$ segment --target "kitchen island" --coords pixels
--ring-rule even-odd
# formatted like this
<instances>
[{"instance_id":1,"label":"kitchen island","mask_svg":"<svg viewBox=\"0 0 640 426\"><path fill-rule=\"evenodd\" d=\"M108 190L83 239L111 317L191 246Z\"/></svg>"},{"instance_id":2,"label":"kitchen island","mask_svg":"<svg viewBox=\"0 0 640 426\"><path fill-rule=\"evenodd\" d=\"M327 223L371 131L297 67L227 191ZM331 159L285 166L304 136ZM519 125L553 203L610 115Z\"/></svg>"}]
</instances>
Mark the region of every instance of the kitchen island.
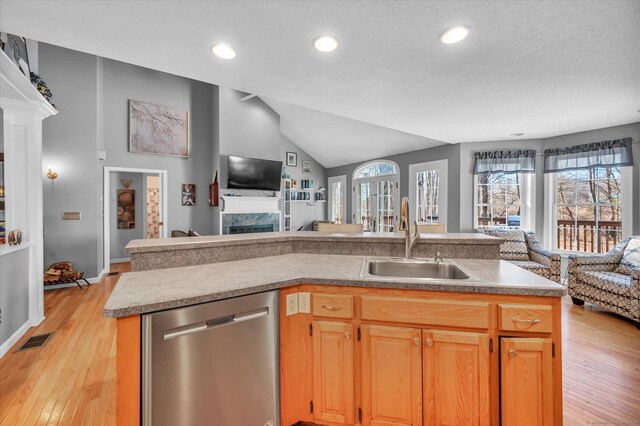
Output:
<instances>
[{"instance_id":1,"label":"kitchen island","mask_svg":"<svg viewBox=\"0 0 640 426\"><path fill-rule=\"evenodd\" d=\"M535 424L562 425L561 346L561 298L566 290L561 286L496 258L500 240L466 233L424 238L422 250L462 248L453 263L469 273L469 279L422 279L372 276L364 272L371 256L381 256L402 241L395 236L344 235L300 236L274 236L219 237L156 241L134 242L130 249L146 255L143 263L149 263L150 254L185 259L195 250L199 264L147 270L122 275L105 308L104 315L118 318L118 419L123 425L140 423L141 390L141 315L272 290L279 289L280 401L280 424L287 426L299 422L326 424L514 424L524 416ZM254 258L214 263L200 261L216 252L261 244L283 243L292 250L283 254L263 252ZM343 241L353 254L319 254L331 243L335 252L344 253ZM304 302L293 313L287 311L287 299ZM470 258L475 252L483 259Z\"/></svg>"}]
</instances>

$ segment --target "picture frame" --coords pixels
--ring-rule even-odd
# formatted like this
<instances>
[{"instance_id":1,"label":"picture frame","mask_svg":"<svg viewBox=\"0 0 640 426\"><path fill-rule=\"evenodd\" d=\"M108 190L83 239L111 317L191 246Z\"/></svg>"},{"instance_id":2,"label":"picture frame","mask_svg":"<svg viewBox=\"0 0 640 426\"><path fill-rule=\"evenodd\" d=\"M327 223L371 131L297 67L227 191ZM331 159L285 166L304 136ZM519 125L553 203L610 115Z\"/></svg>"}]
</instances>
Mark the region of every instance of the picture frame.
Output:
<instances>
[{"instance_id":1,"label":"picture frame","mask_svg":"<svg viewBox=\"0 0 640 426\"><path fill-rule=\"evenodd\" d=\"M311 173L311 161L307 160L303 160L302 163L302 172L305 173Z\"/></svg>"},{"instance_id":2,"label":"picture frame","mask_svg":"<svg viewBox=\"0 0 640 426\"><path fill-rule=\"evenodd\" d=\"M5 53L16 65L21 72L30 80L30 69L29 62L26 39L23 37L7 33L0 33L0 44Z\"/></svg>"},{"instance_id":3,"label":"picture frame","mask_svg":"<svg viewBox=\"0 0 640 426\"><path fill-rule=\"evenodd\" d=\"M135 153L150 154L188 158L190 146L190 111L176 108L137 100L129 99L129 153Z\"/></svg>"},{"instance_id":4,"label":"picture frame","mask_svg":"<svg viewBox=\"0 0 640 426\"><path fill-rule=\"evenodd\" d=\"M182 206L196 206L196 184L184 184L184 182L181 186L181 202Z\"/></svg>"},{"instance_id":5,"label":"picture frame","mask_svg":"<svg viewBox=\"0 0 640 426\"><path fill-rule=\"evenodd\" d=\"M295 152L286 152L286 166L297 167L297 153Z\"/></svg>"}]
</instances>

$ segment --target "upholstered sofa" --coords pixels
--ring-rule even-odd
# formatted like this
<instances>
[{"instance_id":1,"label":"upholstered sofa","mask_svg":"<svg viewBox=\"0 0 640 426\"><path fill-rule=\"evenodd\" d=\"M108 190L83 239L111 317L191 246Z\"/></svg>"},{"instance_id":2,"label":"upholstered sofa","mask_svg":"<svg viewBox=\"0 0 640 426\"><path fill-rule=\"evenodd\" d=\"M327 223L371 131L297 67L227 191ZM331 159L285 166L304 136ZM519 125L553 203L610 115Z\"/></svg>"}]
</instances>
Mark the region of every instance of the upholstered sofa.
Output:
<instances>
[{"instance_id":1,"label":"upholstered sofa","mask_svg":"<svg viewBox=\"0 0 640 426\"><path fill-rule=\"evenodd\" d=\"M569 257L569 293L575 305L582 305L586 302L596 305L631 319L640 327L640 236L633 236L623 240L605 255L589 256L573 255Z\"/></svg>"},{"instance_id":2,"label":"upholstered sofa","mask_svg":"<svg viewBox=\"0 0 640 426\"><path fill-rule=\"evenodd\" d=\"M560 283L560 269L561 255L544 249L537 239L535 233L518 230L486 229L477 229L475 231L500 238L504 240L500 247L500 254L502 259L550 280Z\"/></svg>"}]
</instances>

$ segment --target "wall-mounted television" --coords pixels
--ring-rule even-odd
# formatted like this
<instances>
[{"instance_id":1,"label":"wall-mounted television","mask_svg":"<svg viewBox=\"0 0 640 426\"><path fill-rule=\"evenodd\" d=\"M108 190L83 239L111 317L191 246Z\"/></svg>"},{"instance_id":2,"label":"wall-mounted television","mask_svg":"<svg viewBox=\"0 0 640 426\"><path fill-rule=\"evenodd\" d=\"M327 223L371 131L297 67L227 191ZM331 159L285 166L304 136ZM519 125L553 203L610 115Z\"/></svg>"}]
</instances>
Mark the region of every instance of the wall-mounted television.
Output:
<instances>
[{"instance_id":1,"label":"wall-mounted television","mask_svg":"<svg viewBox=\"0 0 640 426\"><path fill-rule=\"evenodd\" d=\"M228 156L228 177L227 188L232 189L246 189L276 191L280 191L282 168L282 161L278 161L258 159L235 156Z\"/></svg>"}]
</instances>

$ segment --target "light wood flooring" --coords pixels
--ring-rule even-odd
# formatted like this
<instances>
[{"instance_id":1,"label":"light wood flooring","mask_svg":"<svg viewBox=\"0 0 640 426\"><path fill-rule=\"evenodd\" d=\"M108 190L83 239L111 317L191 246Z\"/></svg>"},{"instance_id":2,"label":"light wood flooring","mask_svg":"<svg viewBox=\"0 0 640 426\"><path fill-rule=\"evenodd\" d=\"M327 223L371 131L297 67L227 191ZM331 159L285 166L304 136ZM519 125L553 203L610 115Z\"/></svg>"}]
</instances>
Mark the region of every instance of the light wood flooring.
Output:
<instances>
[{"instance_id":1,"label":"light wood flooring","mask_svg":"<svg viewBox=\"0 0 640 426\"><path fill-rule=\"evenodd\" d=\"M9 352L0 361L0 425L115 425L115 320L102 317L102 309L119 276L111 276L85 290L71 288L45 292L45 322L33 329L16 345L15 350L28 336L55 331L54 335L45 347L16 353ZM605 420L615 424L640 424L640 331L629 321L591 306L576 308L567 296L563 302L564 374L564 425L602 424ZM126 272L129 264L113 264L111 271Z\"/></svg>"}]
</instances>

